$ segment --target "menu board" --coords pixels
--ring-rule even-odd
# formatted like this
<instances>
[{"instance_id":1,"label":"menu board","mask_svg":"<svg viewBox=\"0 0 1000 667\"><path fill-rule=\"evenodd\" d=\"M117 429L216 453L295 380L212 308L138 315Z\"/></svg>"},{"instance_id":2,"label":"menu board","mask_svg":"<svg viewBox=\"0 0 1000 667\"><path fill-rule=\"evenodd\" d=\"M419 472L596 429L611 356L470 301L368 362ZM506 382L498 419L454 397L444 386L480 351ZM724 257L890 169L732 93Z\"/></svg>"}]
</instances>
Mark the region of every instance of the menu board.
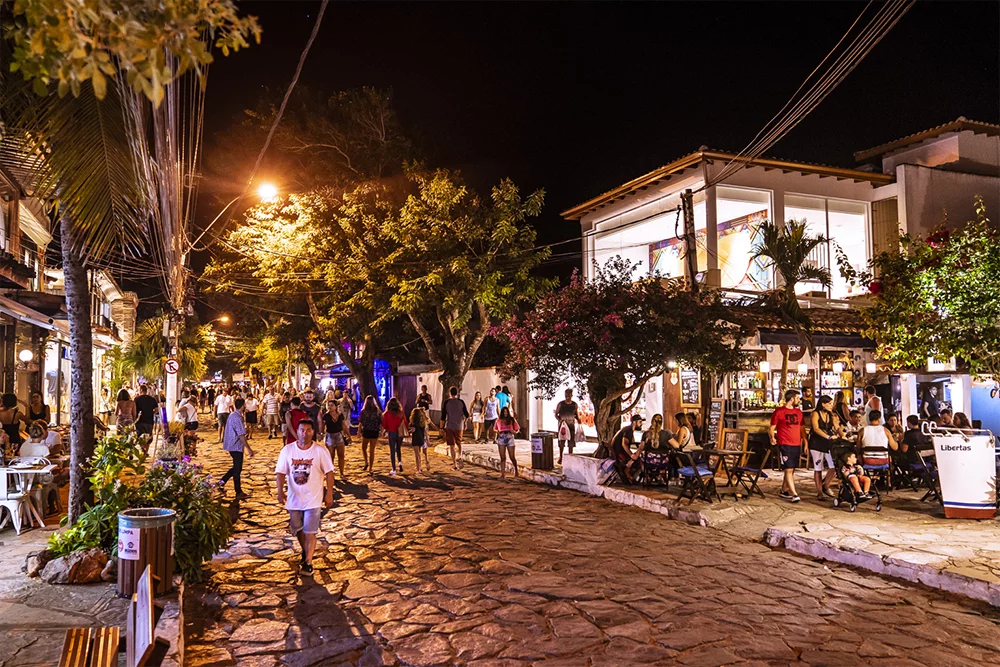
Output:
<instances>
[{"instance_id":1,"label":"menu board","mask_svg":"<svg viewBox=\"0 0 1000 667\"><path fill-rule=\"evenodd\" d=\"M719 432L723 421L723 399L711 399L710 404L708 417L706 421L706 442L714 445L718 445Z\"/></svg>"},{"instance_id":2,"label":"menu board","mask_svg":"<svg viewBox=\"0 0 1000 667\"><path fill-rule=\"evenodd\" d=\"M749 431L742 429L723 429L723 439L721 445L721 449L736 451L745 451L748 440Z\"/></svg>"},{"instance_id":3,"label":"menu board","mask_svg":"<svg viewBox=\"0 0 1000 667\"><path fill-rule=\"evenodd\" d=\"M682 368L680 371L681 395L681 402L684 407L701 407L700 392L701 387L700 376L698 369L686 369Z\"/></svg>"}]
</instances>

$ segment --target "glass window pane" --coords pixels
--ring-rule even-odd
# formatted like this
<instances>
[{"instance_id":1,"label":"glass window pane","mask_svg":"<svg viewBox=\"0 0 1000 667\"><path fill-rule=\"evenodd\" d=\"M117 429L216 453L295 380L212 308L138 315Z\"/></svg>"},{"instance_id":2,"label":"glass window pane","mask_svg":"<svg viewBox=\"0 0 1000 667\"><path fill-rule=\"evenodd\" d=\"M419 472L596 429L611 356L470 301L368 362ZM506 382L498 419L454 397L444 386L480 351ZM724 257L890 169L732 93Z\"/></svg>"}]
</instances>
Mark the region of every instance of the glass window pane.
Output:
<instances>
[{"instance_id":1,"label":"glass window pane","mask_svg":"<svg viewBox=\"0 0 1000 667\"><path fill-rule=\"evenodd\" d=\"M862 202L841 201L832 199L828 201L829 219L829 232L832 243L841 248L853 268L858 272L867 269L868 253L867 205ZM838 267L834 266L832 272L832 284L831 297L836 298L843 298L862 292L862 288L849 285L841 275Z\"/></svg>"},{"instance_id":2,"label":"glass window pane","mask_svg":"<svg viewBox=\"0 0 1000 667\"><path fill-rule=\"evenodd\" d=\"M770 218L770 192L762 190L749 190L740 188L718 187L717 192L717 214L719 265L722 287L755 290L765 290L771 287L771 272L767 267L767 260L752 260L753 249L757 242L759 225Z\"/></svg>"}]
</instances>

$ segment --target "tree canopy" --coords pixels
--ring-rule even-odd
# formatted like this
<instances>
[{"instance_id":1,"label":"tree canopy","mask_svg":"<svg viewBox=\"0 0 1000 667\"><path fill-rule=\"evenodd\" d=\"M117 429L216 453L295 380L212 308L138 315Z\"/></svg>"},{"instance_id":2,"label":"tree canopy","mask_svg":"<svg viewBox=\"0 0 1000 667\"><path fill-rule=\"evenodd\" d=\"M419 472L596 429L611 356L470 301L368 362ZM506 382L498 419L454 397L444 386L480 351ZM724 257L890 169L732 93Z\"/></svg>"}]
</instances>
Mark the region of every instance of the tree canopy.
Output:
<instances>
[{"instance_id":1,"label":"tree canopy","mask_svg":"<svg viewBox=\"0 0 1000 667\"><path fill-rule=\"evenodd\" d=\"M167 358L163 334L163 323L165 318L161 316L143 321L137 328L132 340L125 352L124 362L138 374L143 376L149 381L160 378L164 373L164 364ZM187 321L178 338L178 352L177 359L180 363L179 377L199 381L203 379L207 371L206 360L213 350L216 342L211 326L200 325Z\"/></svg>"},{"instance_id":2,"label":"tree canopy","mask_svg":"<svg viewBox=\"0 0 1000 667\"><path fill-rule=\"evenodd\" d=\"M730 372L739 368L744 355L740 348L751 330L724 305L718 292L710 290L692 293L681 284L653 276L633 283L633 264L616 256L602 266L596 266L596 275L589 282L576 273L568 286L539 300L533 309L522 316L511 318L495 329L494 335L509 339L511 349L502 371L509 378L527 370L534 373L529 386L549 396L571 381L594 402L599 440L607 445L620 417L636 403L646 382L664 373L671 362L712 372Z\"/></svg>"},{"instance_id":3,"label":"tree canopy","mask_svg":"<svg viewBox=\"0 0 1000 667\"><path fill-rule=\"evenodd\" d=\"M104 99L108 89L108 79L114 79L119 71L125 72L128 85L158 106L163 99L166 85L191 69L203 80L203 68L213 61L211 46L221 49L224 55L248 46L248 37L260 41L261 30L255 17L239 17L235 0L219 0L196 2L181 0L16 0L13 4L14 24L9 32L15 45L10 66L11 71L20 71L26 81L31 81L37 94L45 95L52 83L56 82L59 98L70 92L79 97L84 82L91 81L96 99Z\"/></svg>"},{"instance_id":4,"label":"tree canopy","mask_svg":"<svg viewBox=\"0 0 1000 667\"><path fill-rule=\"evenodd\" d=\"M925 369L929 357L946 359L956 356L975 375L990 375L1000 379L1000 292L995 285L1000 271L1000 233L990 225L982 198L975 201L976 219L952 230L941 228L924 237L902 236L900 252L884 252L872 259L869 272L858 274L841 269L849 279L868 286L872 305L862 310L868 329L866 335L877 342L877 358L897 369Z\"/></svg>"}]
</instances>

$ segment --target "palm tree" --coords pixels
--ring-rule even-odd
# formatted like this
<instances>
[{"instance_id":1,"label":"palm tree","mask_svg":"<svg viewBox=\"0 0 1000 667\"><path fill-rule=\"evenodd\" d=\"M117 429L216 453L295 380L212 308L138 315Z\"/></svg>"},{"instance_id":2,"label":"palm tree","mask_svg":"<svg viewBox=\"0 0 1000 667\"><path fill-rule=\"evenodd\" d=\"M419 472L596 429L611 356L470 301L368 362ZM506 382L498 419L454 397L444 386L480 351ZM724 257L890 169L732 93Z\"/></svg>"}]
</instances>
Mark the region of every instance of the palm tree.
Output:
<instances>
[{"instance_id":1,"label":"palm tree","mask_svg":"<svg viewBox=\"0 0 1000 667\"><path fill-rule=\"evenodd\" d=\"M762 222L759 229L760 239L753 249L753 259L766 258L781 280L775 288L763 294L760 300L761 305L776 310L798 335L811 354L816 353L811 333L812 321L799 304L796 291L797 285L802 282L817 282L828 288L831 283L830 269L817 266L808 259L813 250L827 242L825 236L808 236L807 231L807 222L790 220L783 225L777 225L769 221ZM786 385L789 361L789 346L782 346L781 386L784 391Z\"/></svg>"},{"instance_id":2,"label":"palm tree","mask_svg":"<svg viewBox=\"0 0 1000 667\"><path fill-rule=\"evenodd\" d=\"M137 327L135 334L124 355L124 362L136 373L143 376L148 380L162 376L165 362L167 358L162 333L164 316L146 320ZM199 380L203 378L207 371L206 359L215 346L215 336L210 325L198 325L186 320L178 338L178 352L177 359L180 363L179 377Z\"/></svg>"},{"instance_id":3,"label":"palm tree","mask_svg":"<svg viewBox=\"0 0 1000 667\"><path fill-rule=\"evenodd\" d=\"M134 154L130 148L130 135L133 131L116 86L110 86L103 101L91 94L58 96L54 93L43 97L36 95L26 83L9 76L3 80L0 99L6 131L0 139L0 162L18 165L27 178L32 195L41 200L55 203L54 213L58 218L70 337L70 354L73 361L70 406L70 459L69 522L73 522L83 511L89 489L84 470L94 450L93 348L91 318L91 299L88 269L110 255L142 248L148 235L148 201L138 179Z\"/></svg>"}]
</instances>

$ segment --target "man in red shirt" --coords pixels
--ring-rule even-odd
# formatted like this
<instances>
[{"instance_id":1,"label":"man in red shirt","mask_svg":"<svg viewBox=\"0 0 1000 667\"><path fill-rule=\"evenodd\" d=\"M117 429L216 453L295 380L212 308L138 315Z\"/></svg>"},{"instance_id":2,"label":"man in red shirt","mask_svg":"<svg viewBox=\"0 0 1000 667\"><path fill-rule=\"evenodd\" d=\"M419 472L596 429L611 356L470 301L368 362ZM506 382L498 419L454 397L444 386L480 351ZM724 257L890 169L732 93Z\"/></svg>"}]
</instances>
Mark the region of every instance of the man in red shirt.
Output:
<instances>
[{"instance_id":1,"label":"man in red shirt","mask_svg":"<svg viewBox=\"0 0 1000 667\"><path fill-rule=\"evenodd\" d=\"M802 451L803 435L803 413L800 407L801 401L799 391L790 389L784 393L784 405L776 409L772 416L769 429L770 443L778 446L780 462L784 475L780 496L794 503L801 501L794 486L794 472L798 465Z\"/></svg>"}]
</instances>

